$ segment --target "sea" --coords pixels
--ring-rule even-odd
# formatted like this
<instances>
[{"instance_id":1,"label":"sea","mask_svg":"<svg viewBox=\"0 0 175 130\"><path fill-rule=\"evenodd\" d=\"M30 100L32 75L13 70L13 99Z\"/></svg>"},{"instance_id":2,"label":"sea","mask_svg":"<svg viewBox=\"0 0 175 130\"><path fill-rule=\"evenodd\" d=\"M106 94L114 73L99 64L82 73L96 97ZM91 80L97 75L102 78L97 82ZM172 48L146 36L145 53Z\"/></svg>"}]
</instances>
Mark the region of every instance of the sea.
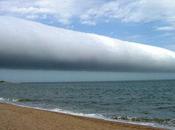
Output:
<instances>
[{"instance_id":1,"label":"sea","mask_svg":"<svg viewBox=\"0 0 175 130\"><path fill-rule=\"evenodd\" d=\"M120 122L124 122L136 124L147 125L155 127L161 127L170 129L175 130L175 80L151 80L147 81L121 81L85 82L53 82L17 83L0 83L0 102L5 103L9 103L17 105L50 111L59 112L75 115L83 116L113 121Z\"/></svg>"}]
</instances>

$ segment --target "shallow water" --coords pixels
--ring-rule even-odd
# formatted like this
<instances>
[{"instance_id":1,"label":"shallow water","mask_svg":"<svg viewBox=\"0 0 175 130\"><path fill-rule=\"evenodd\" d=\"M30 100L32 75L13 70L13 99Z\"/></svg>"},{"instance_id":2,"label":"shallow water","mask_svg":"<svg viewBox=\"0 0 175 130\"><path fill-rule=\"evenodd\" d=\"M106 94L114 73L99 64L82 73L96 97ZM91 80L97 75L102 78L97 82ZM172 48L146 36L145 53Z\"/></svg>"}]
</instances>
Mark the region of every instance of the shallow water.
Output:
<instances>
[{"instance_id":1,"label":"shallow water","mask_svg":"<svg viewBox=\"0 0 175 130\"><path fill-rule=\"evenodd\" d=\"M4 102L17 103L15 104L30 106L42 108L55 111L65 111L75 113L80 113L98 117L135 122L143 122L152 124L157 124L170 127L175 128L175 80L162 80L158 81L135 81L101 82L75 82L53 83L22 83L18 84L6 83L0 83L0 101Z\"/></svg>"}]
</instances>

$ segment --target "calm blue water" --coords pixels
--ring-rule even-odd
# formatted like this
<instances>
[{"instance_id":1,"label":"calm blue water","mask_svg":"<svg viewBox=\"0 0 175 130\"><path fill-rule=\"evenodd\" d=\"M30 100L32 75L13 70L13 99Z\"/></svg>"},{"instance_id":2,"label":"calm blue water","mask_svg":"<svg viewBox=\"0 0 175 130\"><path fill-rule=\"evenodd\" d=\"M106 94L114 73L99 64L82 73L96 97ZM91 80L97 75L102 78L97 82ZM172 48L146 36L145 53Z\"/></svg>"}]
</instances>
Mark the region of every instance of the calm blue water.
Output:
<instances>
[{"instance_id":1,"label":"calm blue water","mask_svg":"<svg viewBox=\"0 0 175 130\"><path fill-rule=\"evenodd\" d=\"M99 116L112 119L129 121L136 122L144 122L169 126L171 126L173 130L175 127L175 80L163 80L159 81L135 81L101 82L78 82L56 83L22 83L18 84L6 83L0 83L0 102L12 102L18 104L43 108L50 110L67 111L75 113L80 113Z\"/></svg>"}]
</instances>

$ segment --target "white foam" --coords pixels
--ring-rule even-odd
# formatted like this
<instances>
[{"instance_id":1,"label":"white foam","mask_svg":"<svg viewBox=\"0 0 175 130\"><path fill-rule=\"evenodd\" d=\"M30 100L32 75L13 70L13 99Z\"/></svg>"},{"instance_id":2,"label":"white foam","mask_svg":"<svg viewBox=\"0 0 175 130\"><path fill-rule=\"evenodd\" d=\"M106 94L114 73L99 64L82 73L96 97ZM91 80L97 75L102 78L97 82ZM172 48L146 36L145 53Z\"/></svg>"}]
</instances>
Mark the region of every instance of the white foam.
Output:
<instances>
[{"instance_id":1,"label":"white foam","mask_svg":"<svg viewBox=\"0 0 175 130\"><path fill-rule=\"evenodd\" d=\"M0 103L4 103L17 102L17 99L12 99L0 97Z\"/></svg>"},{"instance_id":2,"label":"white foam","mask_svg":"<svg viewBox=\"0 0 175 130\"><path fill-rule=\"evenodd\" d=\"M0 102L6 101L5 100L5 99L1 97L0 98Z\"/></svg>"},{"instance_id":3,"label":"white foam","mask_svg":"<svg viewBox=\"0 0 175 130\"><path fill-rule=\"evenodd\" d=\"M9 99L7 98L0 97L0 102L3 103L8 103L9 101Z\"/></svg>"},{"instance_id":4,"label":"white foam","mask_svg":"<svg viewBox=\"0 0 175 130\"><path fill-rule=\"evenodd\" d=\"M105 117L103 115L99 114L92 113L86 114L84 113L80 113L69 111L57 108L53 108L55 109L47 109L50 111L62 113L72 115L86 117L94 118L101 119L105 119Z\"/></svg>"}]
</instances>

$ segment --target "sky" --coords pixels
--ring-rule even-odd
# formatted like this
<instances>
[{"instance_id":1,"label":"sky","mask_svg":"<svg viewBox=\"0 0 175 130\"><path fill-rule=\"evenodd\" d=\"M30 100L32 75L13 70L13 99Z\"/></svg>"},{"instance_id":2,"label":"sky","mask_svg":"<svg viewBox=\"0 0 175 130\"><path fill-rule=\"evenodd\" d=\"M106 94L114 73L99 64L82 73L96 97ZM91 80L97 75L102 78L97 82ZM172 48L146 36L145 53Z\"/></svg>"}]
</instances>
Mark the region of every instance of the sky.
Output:
<instances>
[{"instance_id":1,"label":"sky","mask_svg":"<svg viewBox=\"0 0 175 130\"><path fill-rule=\"evenodd\" d=\"M128 69L129 71L148 70L154 71L156 69L170 72L174 71L174 67L175 36L175 0L102 0L0 0L0 15L1 19L0 23L1 31L1 49L0 78L8 80L8 78L15 81L22 80L31 80L32 74L36 76L35 80L41 80L42 73L48 75L48 78L43 80L51 80L56 73L63 74L62 70L48 71L48 66L42 71L34 71L38 67L33 67L33 63L38 64L36 61L43 61L39 63L45 63L42 59L43 57L47 57L48 65L56 62L54 61L61 61L61 59L55 56L62 53L53 54L51 47L60 48L64 49L62 45L55 46L57 42L69 43L72 41L61 40L61 33L56 29L69 29L65 32L69 37L69 33L78 39L72 39L74 44L68 49L64 50L68 59L75 68L75 70L82 70L77 68L77 64L81 66L88 63L94 63L91 67L87 66L83 70L88 71L95 67L95 71L99 68L107 70L124 70ZM93 72L89 75L90 72L79 72L65 71L65 75L75 75L75 79L70 76L63 76L67 80L79 80L92 79L103 80L107 72L96 74ZM50 46L50 50L45 50L46 54L41 56L37 50L36 43L43 43L41 38L38 40L30 40L34 37L31 37L36 33L37 38L38 39L40 34L46 36L46 39L49 39L45 45ZM116 74L112 74L109 71L109 80L120 79L120 73ZM70 57L77 47L85 57L80 57L80 54L75 54L75 58ZM122 59L115 61L120 58L115 55L114 50L110 48L115 48L120 50L118 56L122 55ZM95 44L87 46L81 46L81 41L88 41ZM14 35L10 33L14 33L13 29L21 28L21 25L23 27L22 31L20 30ZM163 78L173 78L172 74L164 74ZM97 58L99 62L95 63L94 59L88 60L90 56ZM56 36L54 37L54 31L51 30L55 30L56 34L59 34L60 39L56 40ZM116 38L115 42L120 43L117 47L117 45L112 46L112 42ZM26 52L25 48L29 47L32 51L28 52L25 56ZM18 77L14 79L8 74L12 73ZM141 49L137 46L137 43L144 44ZM134 46L128 46L126 41L133 43ZM72 60L74 63L77 57L79 57L79 62L72 64ZM128 56L135 60L127 61ZM129 54L122 54L122 49ZM64 61L62 65L65 66L65 61L66 57L63 57ZM54 41L53 44L46 44L50 41ZM147 58L149 62L145 62L143 58ZM145 76L141 76L144 80L148 75L146 74ZM132 79L133 75L130 75L127 79ZM40 31L34 33L31 29ZM125 45L121 47L119 45L125 42ZM23 62L25 58L29 58L28 61ZM153 79L158 76L156 74L151 78ZM85 79L79 78L84 74ZM43 44L38 44L39 49ZM3 30L9 30L9 32L3 32ZM159 48L153 48L150 46L156 46ZM138 77L138 75L134 73L134 77ZM60 80L59 76L54 80ZM50 36L46 35L49 30ZM14 39L9 40L12 35ZM20 44L19 40L22 43L27 42L24 44ZM165 48L165 50L163 50L158 47ZM103 44L101 46L96 45L96 44ZM19 60L15 57L20 56ZM30 70L30 79L28 76ZM83 58L87 59L82 62ZM45 29L45 33L41 32ZM91 53L87 53L90 49ZM112 50L109 54L108 50ZM52 54L52 57L47 56ZM161 59L161 54L164 59ZM102 54L104 58L100 57ZM109 61L109 64L105 64ZM124 65L124 68L120 67ZM91 36L92 34L96 36Z\"/></svg>"},{"instance_id":2,"label":"sky","mask_svg":"<svg viewBox=\"0 0 175 130\"><path fill-rule=\"evenodd\" d=\"M99 34L116 38L123 40L132 41L142 43L149 44L175 50L175 1L173 0L0 0L0 15L8 15L28 19L39 22L47 24L54 26L61 27L83 32L87 32Z\"/></svg>"}]
</instances>

